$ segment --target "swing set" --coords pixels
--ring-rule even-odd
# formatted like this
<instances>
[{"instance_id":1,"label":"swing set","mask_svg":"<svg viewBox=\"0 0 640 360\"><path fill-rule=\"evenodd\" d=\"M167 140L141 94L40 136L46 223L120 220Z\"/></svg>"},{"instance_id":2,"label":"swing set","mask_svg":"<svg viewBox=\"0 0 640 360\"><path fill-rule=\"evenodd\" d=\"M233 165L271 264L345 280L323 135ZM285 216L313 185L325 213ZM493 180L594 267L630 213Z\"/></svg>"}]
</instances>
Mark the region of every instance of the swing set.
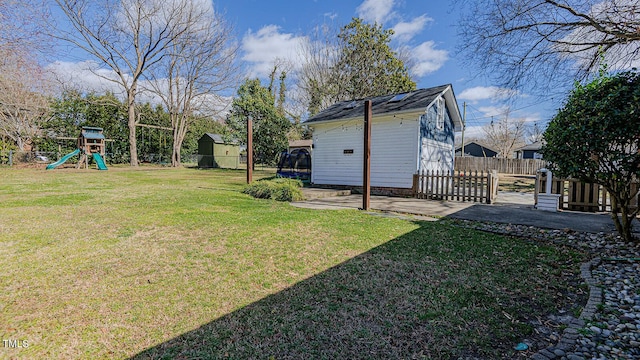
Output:
<instances>
[{"instance_id":1,"label":"swing set","mask_svg":"<svg viewBox=\"0 0 640 360\"><path fill-rule=\"evenodd\" d=\"M158 129L158 154L158 158L157 162L161 164L162 156L162 151L167 149L167 137L163 135L165 134L164 131L173 131L172 127L166 127L154 125L144 124L136 124L136 126L141 127L140 131L141 135L141 150L145 143L145 133L144 128L148 128L147 133L147 138L146 145L147 149L151 149L151 141L152 129ZM155 154L147 153L146 156L143 156L144 161L149 162L155 162L153 156Z\"/></svg>"}]
</instances>

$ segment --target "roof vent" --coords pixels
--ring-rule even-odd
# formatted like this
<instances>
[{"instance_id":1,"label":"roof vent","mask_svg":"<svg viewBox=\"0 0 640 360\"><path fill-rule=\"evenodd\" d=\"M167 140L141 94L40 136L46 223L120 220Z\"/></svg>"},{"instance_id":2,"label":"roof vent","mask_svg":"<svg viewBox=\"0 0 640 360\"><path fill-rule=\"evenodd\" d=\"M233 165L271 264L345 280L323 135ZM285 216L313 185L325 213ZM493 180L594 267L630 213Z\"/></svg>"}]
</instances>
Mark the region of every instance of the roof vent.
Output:
<instances>
[{"instance_id":1,"label":"roof vent","mask_svg":"<svg viewBox=\"0 0 640 360\"><path fill-rule=\"evenodd\" d=\"M391 99L387 102L398 102L404 99L409 93L402 93L404 94L400 94L396 95Z\"/></svg>"},{"instance_id":2,"label":"roof vent","mask_svg":"<svg viewBox=\"0 0 640 360\"><path fill-rule=\"evenodd\" d=\"M352 101L344 107L345 111L347 109L353 109L357 104L356 100Z\"/></svg>"}]
</instances>

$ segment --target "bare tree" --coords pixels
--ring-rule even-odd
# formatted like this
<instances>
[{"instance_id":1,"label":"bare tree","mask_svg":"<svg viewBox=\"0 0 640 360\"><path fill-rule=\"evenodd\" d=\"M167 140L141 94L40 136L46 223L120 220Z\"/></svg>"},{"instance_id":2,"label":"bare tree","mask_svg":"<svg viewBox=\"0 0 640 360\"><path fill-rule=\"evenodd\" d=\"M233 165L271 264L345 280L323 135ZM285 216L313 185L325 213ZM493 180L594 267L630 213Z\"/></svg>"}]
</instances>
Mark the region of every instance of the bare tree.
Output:
<instances>
[{"instance_id":1,"label":"bare tree","mask_svg":"<svg viewBox=\"0 0 640 360\"><path fill-rule=\"evenodd\" d=\"M46 75L39 65L38 61L47 48L44 28L48 15L40 0L1 0L0 5L0 133L15 142L20 150L30 150L34 139L39 136L41 123L47 119L48 107L48 84Z\"/></svg>"},{"instance_id":2,"label":"bare tree","mask_svg":"<svg viewBox=\"0 0 640 360\"><path fill-rule=\"evenodd\" d=\"M14 141L20 150L31 151L34 140L40 133L42 123L47 120L49 105L49 100L46 94L46 82L37 66L29 67L21 60L9 64L10 58L5 57L0 71L0 132Z\"/></svg>"},{"instance_id":3,"label":"bare tree","mask_svg":"<svg viewBox=\"0 0 640 360\"><path fill-rule=\"evenodd\" d=\"M122 87L126 95L126 102L128 113L130 163L133 167L138 165L136 134L137 117L135 111L135 103L140 83L149 68L161 61L175 40L184 34L192 24L191 20L192 14L188 13L192 0L105 0L101 1L81 0L56 0L56 2L71 24L71 30L61 26L57 31L59 38L82 50L113 71L116 76L110 76L98 71L95 74Z\"/></svg>"},{"instance_id":4,"label":"bare tree","mask_svg":"<svg viewBox=\"0 0 640 360\"><path fill-rule=\"evenodd\" d=\"M340 100L338 93L337 84L333 82L333 69L336 64L340 54L340 46L338 42L338 37L339 29L332 25L324 24L315 28L308 41L302 43L299 53L304 64L298 74L298 99L309 112L312 115Z\"/></svg>"},{"instance_id":5,"label":"bare tree","mask_svg":"<svg viewBox=\"0 0 640 360\"><path fill-rule=\"evenodd\" d=\"M5 137L13 140L20 150L29 150L35 138L40 135L40 124L47 119L48 107L48 84L46 75L38 63L48 48L46 40L45 24L48 17L48 13L40 0L0 0L0 133Z\"/></svg>"},{"instance_id":6,"label":"bare tree","mask_svg":"<svg viewBox=\"0 0 640 360\"><path fill-rule=\"evenodd\" d=\"M525 87L546 91L558 86L558 81L570 86L574 79L583 79L591 72L597 70L602 58L611 67L619 70L640 64L640 2L628 0L459 0L464 4L468 4L467 12L463 17L459 31L465 41L460 50L466 58L503 86L515 89Z\"/></svg>"},{"instance_id":7,"label":"bare tree","mask_svg":"<svg viewBox=\"0 0 640 360\"><path fill-rule=\"evenodd\" d=\"M188 129L196 116L207 116L214 117L224 110L226 101L220 93L236 85L238 72L235 63L238 45L233 40L231 28L218 13L214 13L213 8L202 8L190 2L188 11L190 24L187 31L176 37L168 48L168 52L164 59L151 68L149 74L149 86L154 93L160 97L170 117L173 131L172 166L176 167L181 165L181 148Z\"/></svg>"},{"instance_id":8,"label":"bare tree","mask_svg":"<svg viewBox=\"0 0 640 360\"><path fill-rule=\"evenodd\" d=\"M485 135L485 142L492 148L498 151L498 157L505 158L511 158L516 149L524 145L525 143L524 136L526 125L524 118L514 119L510 118L510 111L507 109L497 120L493 120L482 128Z\"/></svg>"},{"instance_id":9,"label":"bare tree","mask_svg":"<svg viewBox=\"0 0 640 360\"><path fill-rule=\"evenodd\" d=\"M49 18L49 14L43 0L0 0L0 53L3 59L9 54L12 62L16 59L32 59L36 58L48 48L46 25Z\"/></svg>"},{"instance_id":10,"label":"bare tree","mask_svg":"<svg viewBox=\"0 0 640 360\"><path fill-rule=\"evenodd\" d=\"M534 143L542 141L544 136L545 129L542 125L541 127L537 122L532 125L527 126L525 133L526 133L527 141L531 143Z\"/></svg>"}]
</instances>

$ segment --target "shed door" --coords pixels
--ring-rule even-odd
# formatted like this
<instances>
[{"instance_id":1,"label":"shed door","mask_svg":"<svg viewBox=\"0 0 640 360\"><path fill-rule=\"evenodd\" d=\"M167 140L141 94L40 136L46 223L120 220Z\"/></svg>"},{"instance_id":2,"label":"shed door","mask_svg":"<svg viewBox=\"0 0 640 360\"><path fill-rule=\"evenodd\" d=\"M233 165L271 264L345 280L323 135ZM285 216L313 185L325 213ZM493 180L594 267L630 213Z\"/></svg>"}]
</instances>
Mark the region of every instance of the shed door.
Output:
<instances>
[{"instance_id":1,"label":"shed door","mask_svg":"<svg viewBox=\"0 0 640 360\"><path fill-rule=\"evenodd\" d=\"M433 140L423 138L421 146L420 171L437 171L441 173L445 173L450 171L453 172L453 148L451 145Z\"/></svg>"}]
</instances>

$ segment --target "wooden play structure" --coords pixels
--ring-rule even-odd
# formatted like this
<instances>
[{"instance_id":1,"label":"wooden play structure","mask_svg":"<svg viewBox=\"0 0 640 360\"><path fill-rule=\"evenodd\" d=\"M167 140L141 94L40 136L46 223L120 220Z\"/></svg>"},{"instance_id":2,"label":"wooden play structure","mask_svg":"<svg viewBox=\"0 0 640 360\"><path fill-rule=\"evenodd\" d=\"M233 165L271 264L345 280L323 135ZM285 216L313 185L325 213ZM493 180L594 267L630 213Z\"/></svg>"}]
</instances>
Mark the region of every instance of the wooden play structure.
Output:
<instances>
[{"instance_id":1,"label":"wooden play structure","mask_svg":"<svg viewBox=\"0 0 640 360\"><path fill-rule=\"evenodd\" d=\"M59 160L47 166L47 170L53 169L63 164L70 158L76 155L79 155L79 160L76 166L77 169L81 168L84 164L85 169L89 167L88 162L88 157L91 156L99 170L108 170L104 161L106 139L103 133L103 129L98 127L88 127L82 127L81 132L77 139L77 149L70 153L64 156Z\"/></svg>"},{"instance_id":2,"label":"wooden play structure","mask_svg":"<svg viewBox=\"0 0 640 360\"><path fill-rule=\"evenodd\" d=\"M99 170L106 170L103 159L105 154L105 137L103 134L103 129L98 127L82 127L82 131L78 137L77 146L81 154L79 161L76 168L81 168L84 163L85 168L88 168L88 156L92 156L96 162ZM104 168L104 169L101 168L101 163ZM94 156L99 154L99 157Z\"/></svg>"}]
</instances>

